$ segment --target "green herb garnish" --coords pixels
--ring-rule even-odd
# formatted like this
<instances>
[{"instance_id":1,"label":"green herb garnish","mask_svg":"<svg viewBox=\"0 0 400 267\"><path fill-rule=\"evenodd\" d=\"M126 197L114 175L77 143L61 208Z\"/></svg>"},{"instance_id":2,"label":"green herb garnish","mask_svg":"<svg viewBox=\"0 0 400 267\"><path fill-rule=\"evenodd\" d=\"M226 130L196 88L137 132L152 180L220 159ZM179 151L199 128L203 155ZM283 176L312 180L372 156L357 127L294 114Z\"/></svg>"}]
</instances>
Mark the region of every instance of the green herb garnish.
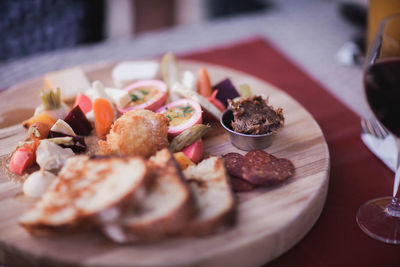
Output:
<instances>
[{"instance_id":1,"label":"green herb garnish","mask_svg":"<svg viewBox=\"0 0 400 267\"><path fill-rule=\"evenodd\" d=\"M140 100L140 99L137 95L133 94L129 95L131 96L131 101L134 102L138 100Z\"/></svg>"},{"instance_id":2,"label":"green herb garnish","mask_svg":"<svg viewBox=\"0 0 400 267\"><path fill-rule=\"evenodd\" d=\"M194 111L190 105L187 105L187 106L183 108L183 113L185 114L190 113Z\"/></svg>"},{"instance_id":3,"label":"green herb garnish","mask_svg":"<svg viewBox=\"0 0 400 267\"><path fill-rule=\"evenodd\" d=\"M187 105L183 107L181 106L179 106L179 109L187 109L192 107L188 104Z\"/></svg>"},{"instance_id":4,"label":"green herb garnish","mask_svg":"<svg viewBox=\"0 0 400 267\"><path fill-rule=\"evenodd\" d=\"M169 120L171 123L172 119L170 116L171 115L167 115L166 116Z\"/></svg>"},{"instance_id":5,"label":"green herb garnish","mask_svg":"<svg viewBox=\"0 0 400 267\"><path fill-rule=\"evenodd\" d=\"M149 93L149 92L144 90L140 90L140 92L144 95L148 95Z\"/></svg>"}]
</instances>

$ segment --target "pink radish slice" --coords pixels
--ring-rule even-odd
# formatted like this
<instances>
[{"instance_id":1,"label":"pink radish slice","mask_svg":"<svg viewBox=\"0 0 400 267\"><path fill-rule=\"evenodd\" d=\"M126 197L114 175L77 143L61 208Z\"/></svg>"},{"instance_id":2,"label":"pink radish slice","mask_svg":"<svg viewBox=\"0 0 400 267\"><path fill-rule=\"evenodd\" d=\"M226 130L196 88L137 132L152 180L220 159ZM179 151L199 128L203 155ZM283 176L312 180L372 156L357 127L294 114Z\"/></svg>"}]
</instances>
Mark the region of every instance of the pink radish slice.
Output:
<instances>
[{"instance_id":1,"label":"pink radish slice","mask_svg":"<svg viewBox=\"0 0 400 267\"><path fill-rule=\"evenodd\" d=\"M180 106L184 107L188 105L190 105L194 110L192 117L181 124L174 126L170 125L168 131L169 137L171 138L176 136L185 130L197 124L202 123L202 110L199 104L196 102L192 100L188 99L179 99L158 109L156 112L161 113L166 113L167 110L176 107Z\"/></svg>"},{"instance_id":2,"label":"pink radish slice","mask_svg":"<svg viewBox=\"0 0 400 267\"><path fill-rule=\"evenodd\" d=\"M83 112L85 114L90 111L92 110L92 103L89 97L82 93L78 93L78 94L75 101L74 106L74 107L78 105L80 105L79 106Z\"/></svg>"},{"instance_id":3,"label":"pink radish slice","mask_svg":"<svg viewBox=\"0 0 400 267\"><path fill-rule=\"evenodd\" d=\"M117 107L118 111L122 113L125 113L131 110L136 109L147 109L152 111L156 110L166 102L168 94L168 89L165 83L159 80L142 80L129 85L129 86L123 89L129 92L129 93L134 90L139 88L154 87L161 93L156 97L149 100L139 105L122 108Z\"/></svg>"},{"instance_id":4,"label":"pink radish slice","mask_svg":"<svg viewBox=\"0 0 400 267\"><path fill-rule=\"evenodd\" d=\"M204 147L202 141L201 137L200 139L199 139L181 151L192 161L197 164L197 163L201 161L203 157Z\"/></svg>"}]
</instances>

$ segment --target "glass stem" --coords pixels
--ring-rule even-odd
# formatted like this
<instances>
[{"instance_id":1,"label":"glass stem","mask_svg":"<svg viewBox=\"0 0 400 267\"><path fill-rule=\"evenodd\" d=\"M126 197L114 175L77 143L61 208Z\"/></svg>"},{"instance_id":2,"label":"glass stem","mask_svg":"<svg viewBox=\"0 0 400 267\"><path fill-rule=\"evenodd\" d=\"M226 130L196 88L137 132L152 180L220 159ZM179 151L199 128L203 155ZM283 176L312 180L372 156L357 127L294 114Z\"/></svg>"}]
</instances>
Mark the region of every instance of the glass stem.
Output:
<instances>
[{"instance_id":1,"label":"glass stem","mask_svg":"<svg viewBox=\"0 0 400 267\"><path fill-rule=\"evenodd\" d=\"M396 137L397 151L396 170L393 188L392 203L388 208L388 211L391 216L400 217L400 192L399 188L400 184L400 140Z\"/></svg>"}]
</instances>

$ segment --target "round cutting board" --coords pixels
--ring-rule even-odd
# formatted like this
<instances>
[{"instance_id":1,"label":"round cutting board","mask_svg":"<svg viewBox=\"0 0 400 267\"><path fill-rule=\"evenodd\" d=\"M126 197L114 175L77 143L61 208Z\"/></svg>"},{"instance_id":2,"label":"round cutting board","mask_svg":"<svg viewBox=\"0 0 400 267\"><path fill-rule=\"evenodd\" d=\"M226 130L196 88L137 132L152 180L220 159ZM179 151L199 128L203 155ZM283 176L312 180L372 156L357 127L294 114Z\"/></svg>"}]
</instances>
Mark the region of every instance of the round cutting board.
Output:
<instances>
[{"instance_id":1,"label":"round cutting board","mask_svg":"<svg viewBox=\"0 0 400 267\"><path fill-rule=\"evenodd\" d=\"M282 91L267 83L250 75L223 67L192 61L181 61L179 67L197 72L200 67L205 66L208 70L213 85L228 77L237 86L244 83L249 84L253 91L269 96L270 105L283 107L285 117L285 126L276 137L272 145L266 151L276 156L290 159L296 167L295 176L280 185L268 188L260 188L250 192L236 194L238 201L236 225L214 235L198 238L174 238L150 244L122 245L113 244L99 234L90 232L46 237L32 237L17 223L22 213L32 205L33 201L25 197L21 192L22 186L9 181L3 170L0 176L0 248L4 253L5 263L9 265L42 266L78 265L89 266L158 266L162 265L207 266L257 266L268 262L282 254L301 240L312 227L321 213L327 194L329 174L329 154L326 142L320 128L311 115L296 101ZM43 86L41 77L13 87L0 94L0 124L7 127L0 129L0 156L9 155L19 141L24 139L26 132L19 122L33 114L33 110L39 103L39 91ZM230 152L246 153L232 146L228 136L220 126L216 124L211 135L204 140L205 151L218 156ZM115 64L109 62L83 67L91 81L100 80L106 85L112 86L111 70Z\"/></svg>"}]
</instances>

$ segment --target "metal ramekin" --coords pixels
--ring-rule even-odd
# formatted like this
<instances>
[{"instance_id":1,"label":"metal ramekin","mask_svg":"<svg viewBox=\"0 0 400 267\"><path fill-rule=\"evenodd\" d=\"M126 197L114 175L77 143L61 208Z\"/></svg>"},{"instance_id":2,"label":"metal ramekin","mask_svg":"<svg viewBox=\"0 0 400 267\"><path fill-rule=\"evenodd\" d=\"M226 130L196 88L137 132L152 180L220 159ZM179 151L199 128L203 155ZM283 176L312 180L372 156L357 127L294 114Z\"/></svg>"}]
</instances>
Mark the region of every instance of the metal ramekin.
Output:
<instances>
[{"instance_id":1,"label":"metal ramekin","mask_svg":"<svg viewBox=\"0 0 400 267\"><path fill-rule=\"evenodd\" d=\"M270 133L258 135L254 135L244 134L236 132L232 129L231 122L233 119L233 112L227 108L224 112L220 119L220 123L229 134L231 143L239 149L247 151L257 150L261 150L269 147L272 143L275 133Z\"/></svg>"}]
</instances>

